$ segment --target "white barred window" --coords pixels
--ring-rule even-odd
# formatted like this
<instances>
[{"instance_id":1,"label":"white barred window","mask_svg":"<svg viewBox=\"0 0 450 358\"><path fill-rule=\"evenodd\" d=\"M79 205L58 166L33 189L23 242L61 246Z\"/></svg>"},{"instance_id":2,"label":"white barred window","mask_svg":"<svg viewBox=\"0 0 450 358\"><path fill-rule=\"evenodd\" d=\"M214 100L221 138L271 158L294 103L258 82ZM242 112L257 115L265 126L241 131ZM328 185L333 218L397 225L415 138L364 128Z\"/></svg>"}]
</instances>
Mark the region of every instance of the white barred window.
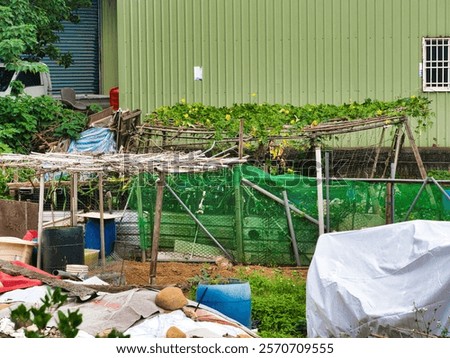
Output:
<instances>
[{"instance_id":1,"label":"white barred window","mask_svg":"<svg viewBox=\"0 0 450 358\"><path fill-rule=\"evenodd\" d=\"M450 38L423 38L423 70L422 74L423 78L423 91L432 92L445 92L450 91L450 63L449 59L450 47Z\"/></svg>"}]
</instances>

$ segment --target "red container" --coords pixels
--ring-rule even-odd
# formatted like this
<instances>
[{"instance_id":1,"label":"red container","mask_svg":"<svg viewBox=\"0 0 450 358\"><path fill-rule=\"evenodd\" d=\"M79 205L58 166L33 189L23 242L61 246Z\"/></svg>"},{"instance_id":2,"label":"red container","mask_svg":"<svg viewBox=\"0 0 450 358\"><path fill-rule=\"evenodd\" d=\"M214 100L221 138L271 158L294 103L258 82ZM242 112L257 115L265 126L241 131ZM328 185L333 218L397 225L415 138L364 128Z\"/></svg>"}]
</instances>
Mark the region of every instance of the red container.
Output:
<instances>
[{"instance_id":1,"label":"red container","mask_svg":"<svg viewBox=\"0 0 450 358\"><path fill-rule=\"evenodd\" d=\"M113 110L118 110L119 108L119 88L117 87L112 87L109 93L110 97L110 106L114 107L113 108Z\"/></svg>"}]
</instances>

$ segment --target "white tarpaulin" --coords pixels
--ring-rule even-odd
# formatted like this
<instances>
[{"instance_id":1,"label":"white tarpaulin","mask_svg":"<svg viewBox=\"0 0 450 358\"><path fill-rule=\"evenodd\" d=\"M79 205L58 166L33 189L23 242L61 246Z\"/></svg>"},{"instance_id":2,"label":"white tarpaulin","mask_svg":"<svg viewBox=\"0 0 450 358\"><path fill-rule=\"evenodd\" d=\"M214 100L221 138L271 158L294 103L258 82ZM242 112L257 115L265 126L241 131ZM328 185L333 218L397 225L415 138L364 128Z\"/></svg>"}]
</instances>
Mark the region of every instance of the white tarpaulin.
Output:
<instances>
[{"instance_id":1,"label":"white tarpaulin","mask_svg":"<svg viewBox=\"0 0 450 358\"><path fill-rule=\"evenodd\" d=\"M313 259L310 265L307 278L306 307L308 337L367 337L373 334L385 334L393 327L412 330L428 334L439 335L450 326L450 222L418 220L359 230L324 234L319 237Z\"/></svg>"}]
</instances>

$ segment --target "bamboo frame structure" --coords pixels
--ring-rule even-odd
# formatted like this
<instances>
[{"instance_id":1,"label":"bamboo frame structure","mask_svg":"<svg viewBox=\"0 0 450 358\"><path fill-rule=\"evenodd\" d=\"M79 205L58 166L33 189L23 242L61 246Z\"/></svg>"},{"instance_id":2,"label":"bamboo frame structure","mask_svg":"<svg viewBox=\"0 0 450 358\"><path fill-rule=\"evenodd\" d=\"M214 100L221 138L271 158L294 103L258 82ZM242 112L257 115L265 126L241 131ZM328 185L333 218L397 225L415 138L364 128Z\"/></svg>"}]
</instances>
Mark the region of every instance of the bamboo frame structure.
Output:
<instances>
[{"instance_id":1,"label":"bamboo frame structure","mask_svg":"<svg viewBox=\"0 0 450 358\"><path fill-rule=\"evenodd\" d=\"M150 269L150 283L154 284L160 231L163 191L165 187L164 175L175 173L200 173L238 165L247 162L247 157L243 155L244 143L258 140L243 133L243 123L241 119L239 138L226 138L216 142L214 138L215 131L199 128L186 128L161 126L145 124L136 128L133 133L126 132L128 146L117 154L70 153L32 153L28 155L12 154L0 154L0 166L7 167L35 169L37 174L42 178L45 173L65 172L71 175L72 199L76 203L75 190L80 174L87 173L99 173L100 187L103 173L115 173L125 175L138 175L145 172L158 173L160 179L157 186L158 191L153 234L152 253ZM396 117L380 117L357 120L336 119L314 126L306 126L300 130L286 125L278 136L270 136L269 140L308 140L311 144L320 137L380 128L382 133L379 145L380 147L386 130L390 126L404 127L421 174L422 179L426 180L426 172L413 136L407 117L400 116ZM296 212L318 225L320 233L324 233L325 225L323 218L323 195L321 186L317 200L320 205L318 209L318 220L296 209L287 200L272 196L274 200L285 206L287 210ZM395 157L394 172L403 142L398 129L392 149ZM234 146L215 155L207 156L216 143L228 143ZM317 176L318 184L322 182L322 172L320 147L316 147ZM267 195L263 190L243 178L238 178L239 184L249 185ZM379 149L378 147L370 178L374 178L379 158ZM186 152L172 150L175 148L207 148ZM238 158L228 157L229 152L238 148ZM101 230L104 231L103 214L103 205L100 206ZM102 247L102 263L104 263L104 234L101 233ZM72 210L72 223L76 223L77 207ZM40 230L42 230L42 213L40 213ZM41 194L45 184L41 182Z\"/></svg>"},{"instance_id":2,"label":"bamboo frame structure","mask_svg":"<svg viewBox=\"0 0 450 358\"><path fill-rule=\"evenodd\" d=\"M174 152L168 152L153 154L123 154L61 153L32 153L28 155L16 154L0 154L0 166L2 167L34 169L40 178L39 218L38 247L42 247L40 242L43 226L44 178L44 174L48 173L63 172L71 175L71 203L76 199L76 187L79 173L98 173L99 177L100 205L100 227L102 264L105 265L105 255L102 181L104 173L116 173L124 175L137 175L143 172L155 172L159 174L160 178L164 178L164 174L171 173L195 173L215 170L246 162L246 158L214 157L206 157L206 152L196 151L190 153ZM158 187L157 209L153 239L151 265L151 278L152 284L156 273L156 265L160 226L160 219L162 207L162 200L164 180ZM77 211L75 207L71 212L72 217L71 222L76 222ZM38 268L41 267L40 257L38 253Z\"/></svg>"}]
</instances>

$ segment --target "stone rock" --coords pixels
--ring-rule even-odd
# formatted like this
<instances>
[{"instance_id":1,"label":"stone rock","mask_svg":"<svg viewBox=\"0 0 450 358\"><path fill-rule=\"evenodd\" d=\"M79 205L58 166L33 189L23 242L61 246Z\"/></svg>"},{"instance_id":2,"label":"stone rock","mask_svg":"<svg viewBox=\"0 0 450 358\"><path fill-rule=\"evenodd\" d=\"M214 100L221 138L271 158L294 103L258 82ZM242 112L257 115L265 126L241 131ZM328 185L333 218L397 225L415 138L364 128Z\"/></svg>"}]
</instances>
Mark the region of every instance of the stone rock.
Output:
<instances>
[{"instance_id":1,"label":"stone rock","mask_svg":"<svg viewBox=\"0 0 450 358\"><path fill-rule=\"evenodd\" d=\"M166 333L166 338L186 338L187 336L185 333L175 326L171 326Z\"/></svg>"},{"instance_id":2,"label":"stone rock","mask_svg":"<svg viewBox=\"0 0 450 358\"><path fill-rule=\"evenodd\" d=\"M231 262L226 258L222 256L218 256L217 258L216 256L215 262L219 269L222 269L231 270L233 266Z\"/></svg>"},{"instance_id":3,"label":"stone rock","mask_svg":"<svg viewBox=\"0 0 450 358\"><path fill-rule=\"evenodd\" d=\"M183 308L188 302L181 289L177 287L167 287L158 292L155 298L155 303L160 307L166 310L171 310L171 311Z\"/></svg>"}]
</instances>

